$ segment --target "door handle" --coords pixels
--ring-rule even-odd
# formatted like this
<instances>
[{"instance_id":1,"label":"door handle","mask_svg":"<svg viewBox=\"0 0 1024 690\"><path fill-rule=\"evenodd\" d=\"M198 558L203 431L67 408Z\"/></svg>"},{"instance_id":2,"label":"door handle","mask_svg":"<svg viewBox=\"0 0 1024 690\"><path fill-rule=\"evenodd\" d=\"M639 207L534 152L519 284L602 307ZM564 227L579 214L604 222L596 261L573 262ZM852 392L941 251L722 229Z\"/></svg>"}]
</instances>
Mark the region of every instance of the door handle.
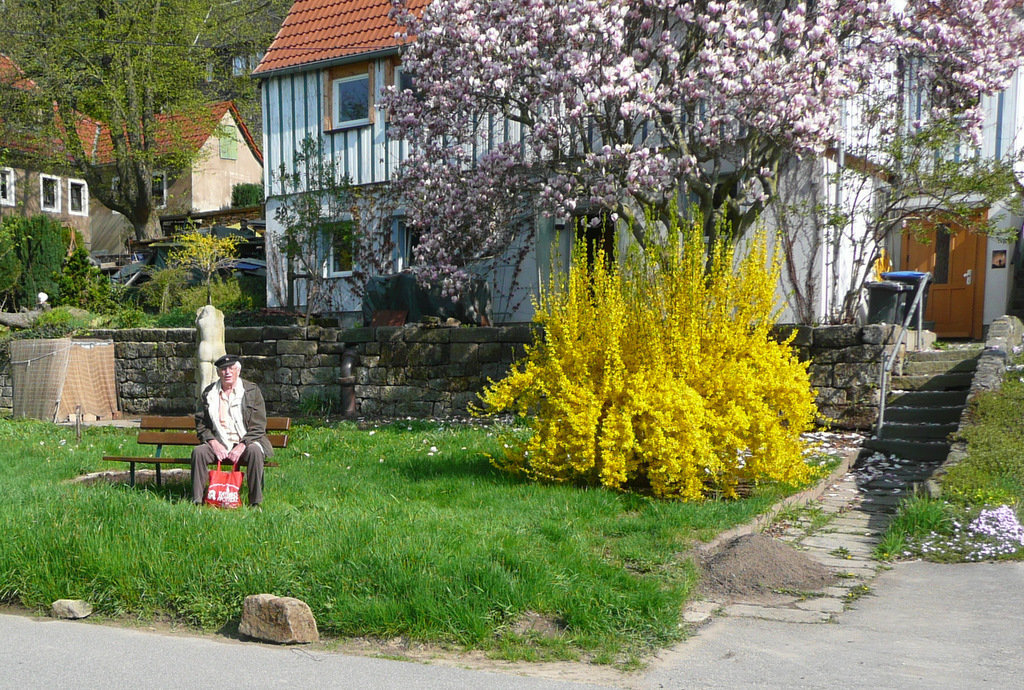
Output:
<instances>
[{"instance_id":1,"label":"door handle","mask_svg":"<svg viewBox=\"0 0 1024 690\"><path fill-rule=\"evenodd\" d=\"M972 285L973 279L973 269L969 269L962 275L966 280L966 285Z\"/></svg>"}]
</instances>

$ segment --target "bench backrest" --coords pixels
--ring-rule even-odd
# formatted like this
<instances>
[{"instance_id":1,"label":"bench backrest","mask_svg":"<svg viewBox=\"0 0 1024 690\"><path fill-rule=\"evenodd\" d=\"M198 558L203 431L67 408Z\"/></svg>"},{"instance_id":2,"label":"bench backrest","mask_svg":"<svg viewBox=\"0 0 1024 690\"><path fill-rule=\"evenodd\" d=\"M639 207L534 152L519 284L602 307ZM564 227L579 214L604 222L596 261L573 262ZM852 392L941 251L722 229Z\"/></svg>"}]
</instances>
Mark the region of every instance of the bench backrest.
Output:
<instances>
[{"instance_id":1,"label":"bench backrest","mask_svg":"<svg viewBox=\"0 0 1024 690\"><path fill-rule=\"evenodd\" d=\"M137 442L141 445L163 445L194 446L200 444L195 432L195 418L191 416L142 416ZM287 417L267 417L267 430L271 445L275 448L287 448L288 438L287 433L269 433L273 432L285 432L290 429L291 419Z\"/></svg>"}]
</instances>

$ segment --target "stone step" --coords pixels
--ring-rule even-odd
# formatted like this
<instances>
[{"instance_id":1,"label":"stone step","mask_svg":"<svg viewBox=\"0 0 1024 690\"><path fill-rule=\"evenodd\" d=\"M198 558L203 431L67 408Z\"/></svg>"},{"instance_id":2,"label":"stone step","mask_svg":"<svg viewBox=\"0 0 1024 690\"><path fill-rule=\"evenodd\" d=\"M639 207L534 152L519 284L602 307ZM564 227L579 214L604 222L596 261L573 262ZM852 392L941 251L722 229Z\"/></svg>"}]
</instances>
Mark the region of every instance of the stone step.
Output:
<instances>
[{"instance_id":1,"label":"stone step","mask_svg":"<svg viewBox=\"0 0 1024 690\"><path fill-rule=\"evenodd\" d=\"M958 428L958 423L912 423L891 421L888 415L881 431L881 439L927 440L946 440L950 434L955 433Z\"/></svg>"},{"instance_id":2,"label":"stone step","mask_svg":"<svg viewBox=\"0 0 1024 690\"><path fill-rule=\"evenodd\" d=\"M902 373L903 376L909 376L963 372L972 372L976 370L977 364L977 357L958 361L950 360L906 361L903 366Z\"/></svg>"},{"instance_id":3,"label":"stone step","mask_svg":"<svg viewBox=\"0 0 1024 690\"><path fill-rule=\"evenodd\" d=\"M885 423L887 426L890 422L907 423L958 423L964 409L963 405L935 406L914 406L894 405L886 407L885 416Z\"/></svg>"},{"instance_id":4,"label":"stone step","mask_svg":"<svg viewBox=\"0 0 1024 690\"><path fill-rule=\"evenodd\" d=\"M890 390L944 391L965 389L969 387L973 379L974 372L957 372L954 373L894 376L891 381Z\"/></svg>"},{"instance_id":5,"label":"stone step","mask_svg":"<svg viewBox=\"0 0 1024 690\"><path fill-rule=\"evenodd\" d=\"M911 362L942 361L960 361L975 358L980 354L984 346L980 344L960 348L960 347L941 350L925 350L908 352L906 360Z\"/></svg>"},{"instance_id":6,"label":"stone step","mask_svg":"<svg viewBox=\"0 0 1024 690\"><path fill-rule=\"evenodd\" d=\"M864 441L861 446L868 449L910 460L944 460L948 455L951 443L944 441L914 441L899 439L884 439L872 438Z\"/></svg>"},{"instance_id":7,"label":"stone step","mask_svg":"<svg viewBox=\"0 0 1024 690\"><path fill-rule=\"evenodd\" d=\"M888 404L896 406L909 407L927 407L964 405L969 391L961 390L959 391L915 391L889 392Z\"/></svg>"}]
</instances>

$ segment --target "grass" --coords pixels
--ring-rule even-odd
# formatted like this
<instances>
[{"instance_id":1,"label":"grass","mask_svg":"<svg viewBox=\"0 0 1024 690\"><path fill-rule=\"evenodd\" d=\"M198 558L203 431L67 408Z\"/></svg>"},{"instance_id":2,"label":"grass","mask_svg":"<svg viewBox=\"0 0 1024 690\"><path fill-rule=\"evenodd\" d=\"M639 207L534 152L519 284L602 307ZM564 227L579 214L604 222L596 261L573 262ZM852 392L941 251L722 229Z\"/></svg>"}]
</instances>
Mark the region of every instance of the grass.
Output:
<instances>
[{"instance_id":1,"label":"grass","mask_svg":"<svg viewBox=\"0 0 1024 690\"><path fill-rule=\"evenodd\" d=\"M479 649L504 658L573 658L629 666L646 652L682 637L681 612L698 576L685 553L693 544L759 515L794 487L761 486L748 499L697 504L667 502L604 490L526 483L495 471L485 457L500 450L497 429L467 425L403 422L364 430L350 423L293 426L290 448L277 454L282 466L267 469L264 511L221 511L191 506L185 484L132 489L104 482L88 486L66 481L85 472L116 468L99 460L103 454L148 454L134 443L134 430L88 427L79 442L72 430L30 420L0 420L0 600L42 609L58 598L86 598L102 616L170 619L209 630L235 627L245 595L264 592L301 598L311 606L323 635L394 637ZM552 639L509 633L516 619L529 610L564 622L565 633Z\"/></svg>"},{"instance_id":2,"label":"grass","mask_svg":"<svg viewBox=\"0 0 1024 690\"><path fill-rule=\"evenodd\" d=\"M968 456L948 472L942 481L943 499L914 496L903 503L876 550L879 558L921 557L941 562L972 560L1024 559L1024 545L1016 537L1018 524L1014 525L1024 503L1024 366L1019 357L1008 370L1001 389L978 397L972 404L971 424L962 431L962 437L967 442ZM998 506L1007 506L1000 515L1000 524L994 529L980 523L991 522Z\"/></svg>"}]
</instances>

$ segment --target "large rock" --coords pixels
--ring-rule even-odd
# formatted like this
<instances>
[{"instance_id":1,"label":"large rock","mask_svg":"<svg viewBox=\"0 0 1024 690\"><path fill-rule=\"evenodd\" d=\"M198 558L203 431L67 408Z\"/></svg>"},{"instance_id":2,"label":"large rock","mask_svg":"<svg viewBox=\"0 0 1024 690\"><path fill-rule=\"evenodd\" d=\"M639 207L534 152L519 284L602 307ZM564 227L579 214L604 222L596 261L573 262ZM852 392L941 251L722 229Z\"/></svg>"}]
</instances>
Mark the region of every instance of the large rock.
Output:
<instances>
[{"instance_id":1,"label":"large rock","mask_svg":"<svg viewBox=\"0 0 1024 690\"><path fill-rule=\"evenodd\" d=\"M266 641L284 644L309 643L319 641L319 636L316 622L308 605L299 599L288 597L278 597L271 594L258 594L246 597L243 604L243 611L239 629L240 633L249 637Z\"/></svg>"},{"instance_id":2,"label":"large rock","mask_svg":"<svg viewBox=\"0 0 1024 690\"><path fill-rule=\"evenodd\" d=\"M51 606L51 616L55 618L68 619L80 619L89 616L92 612L92 606L88 603L82 600L61 599L53 602Z\"/></svg>"}]
</instances>

